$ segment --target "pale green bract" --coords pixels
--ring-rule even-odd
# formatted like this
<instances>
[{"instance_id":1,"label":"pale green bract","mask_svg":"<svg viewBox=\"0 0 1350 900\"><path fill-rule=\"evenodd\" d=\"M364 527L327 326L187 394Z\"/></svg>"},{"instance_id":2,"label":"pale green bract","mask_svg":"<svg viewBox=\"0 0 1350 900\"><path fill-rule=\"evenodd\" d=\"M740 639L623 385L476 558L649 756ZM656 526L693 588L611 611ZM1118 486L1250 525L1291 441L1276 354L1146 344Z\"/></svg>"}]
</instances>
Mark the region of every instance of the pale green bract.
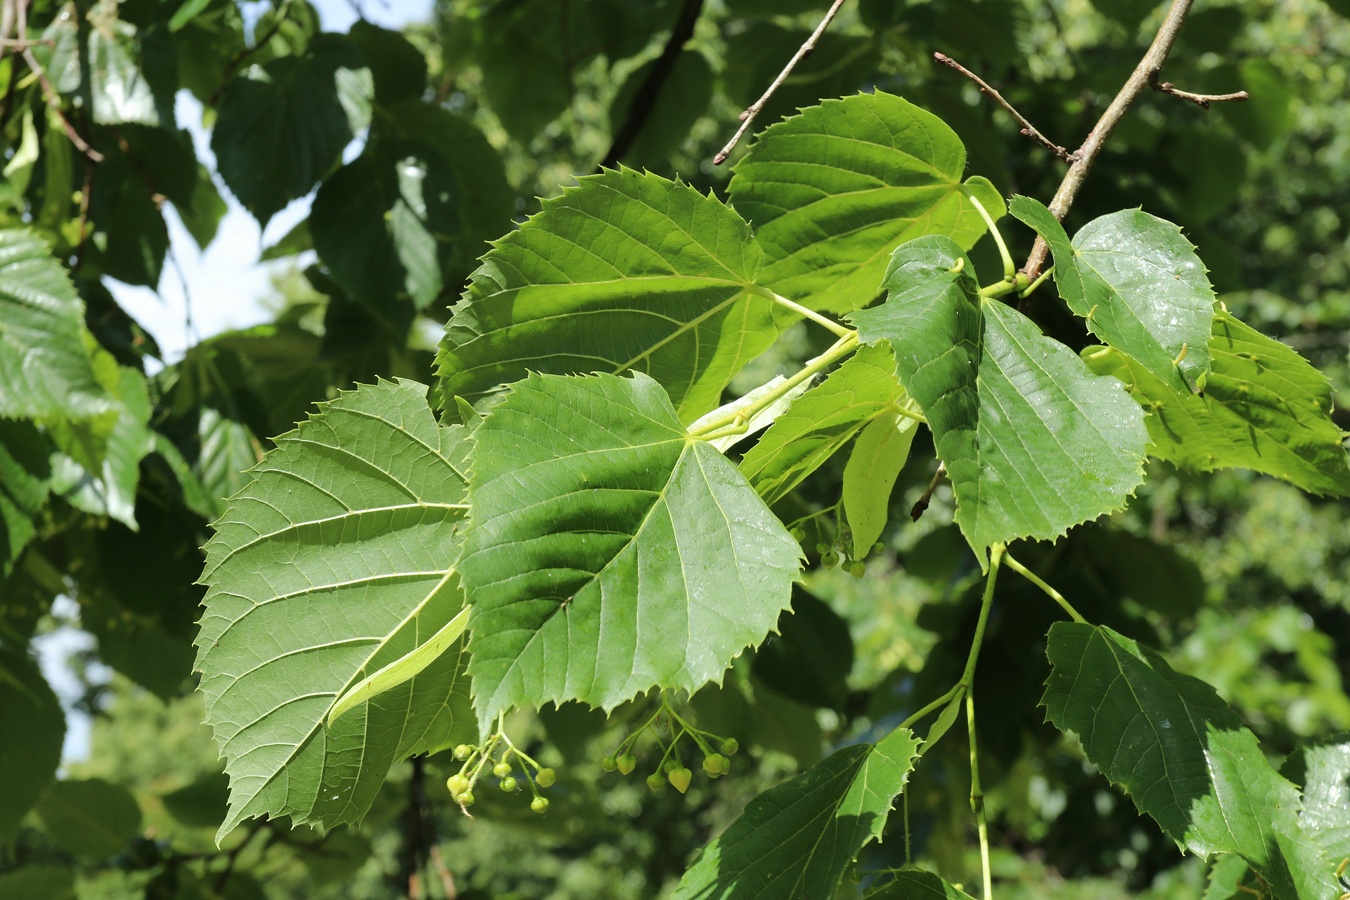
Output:
<instances>
[{"instance_id":1,"label":"pale green bract","mask_svg":"<svg viewBox=\"0 0 1350 900\"><path fill-rule=\"evenodd\" d=\"M965 180L966 150L953 130L938 117L896 96L879 91L821 103L765 130L737 166L727 191L736 210L753 224L757 241L764 248L765 264L760 281L784 296L815 309L844 312L864 306L874 298L891 252L904 241L930 234L946 234L968 250L987 228L966 195L972 193L996 220L1004 211L1002 196L987 179L978 176Z\"/></svg>"},{"instance_id":2,"label":"pale green bract","mask_svg":"<svg viewBox=\"0 0 1350 900\"><path fill-rule=\"evenodd\" d=\"M790 602L791 584L800 569L800 548L732 464L719 451L685 432L666 393L649 377L636 372L630 377L533 375L516 384L475 430L470 489L472 513L460 568L472 605L469 645L476 709L484 725L507 709L576 700L608 710L652 688L692 691L720 678L738 654L763 640Z\"/></svg>"},{"instance_id":3,"label":"pale green bract","mask_svg":"<svg viewBox=\"0 0 1350 900\"><path fill-rule=\"evenodd\" d=\"M870 422L859 435L845 467L843 479L843 499L845 516L852 534L852 557L863 560L881 535L887 523L891 496L895 482L909 455L910 448L917 431L918 422L914 418L887 410Z\"/></svg>"},{"instance_id":4,"label":"pale green bract","mask_svg":"<svg viewBox=\"0 0 1350 900\"><path fill-rule=\"evenodd\" d=\"M434 638L465 606L454 568L466 498L464 428L437 426L425 399L424 385L383 382L343 394L285 436L253 471L254 479L230 504L206 547L204 612L196 644L207 718L224 755L231 784L229 813L218 834L221 838L245 818L264 814L327 827L360 820L394 761L477 738L457 641L410 679L390 686L326 728L325 721L348 689Z\"/></svg>"}]
</instances>

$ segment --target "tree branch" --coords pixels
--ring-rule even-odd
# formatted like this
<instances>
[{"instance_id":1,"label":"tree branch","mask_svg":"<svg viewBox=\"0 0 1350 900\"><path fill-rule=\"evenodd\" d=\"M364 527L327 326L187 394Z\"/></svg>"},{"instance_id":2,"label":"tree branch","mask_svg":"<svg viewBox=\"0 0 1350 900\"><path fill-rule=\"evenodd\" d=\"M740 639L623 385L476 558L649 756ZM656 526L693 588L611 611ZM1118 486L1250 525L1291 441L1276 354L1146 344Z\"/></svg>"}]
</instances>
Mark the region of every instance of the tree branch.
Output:
<instances>
[{"instance_id":1,"label":"tree branch","mask_svg":"<svg viewBox=\"0 0 1350 900\"><path fill-rule=\"evenodd\" d=\"M1159 83L1158 77L1159 73L1155 70L1148 79L1148 84L1152 89L1161 93L1168 94L1193 103L1207 110L1212 102L1231 102L1248 100L1250 96L1247 91L1240 91L1222 94L1203 94L1186 91L1177 88L1170 82Z\"/></svg>"},{"instance_id":2,"label":"tree branch","mask_svg":"<svg viewBox=\"0 0 1350 900\"><path fill-rule=\"evenodd\" d=\"M705 0L686 0L659 57L635 94L628 108L622 128L615 134L610 147L599 165L601 169L615 167L629 150L650 118L662 91L684 46L692 36Z\"/></svg>"},{"instance_id":3,"label":"tree branch","mask_svg":"<svg viewBox=\"0 0 1350 900\"><path fill-rule=\"evenodd\" d=\"M1174 43L1194 0L1173 0L1171 5L1150 47L1075 154L1077 158L1071 165L1048 208L1058 219L1062 219L1073 203L1106 140L1129 107L1161 69ZM1047 258L1049 249L1044 239L1038 236L1031 253L1021 271L1034 280L1038 276Z\"/></svg>"},{"instance_id":4,"label":"tree branch","mask_svg":"<svg viewBox=\"0 0 1350 900\"><path fill-rule=\"evenodd\" d=\"M934 59L956 70L974 82L981 91L993 99L1017 120L1022 127L1020 133L1035 140L1065 162L1072 163L1075 158L1067 149L1052 142L1037 129L995 89L973 72L943 53L934 52Z\"/></svg>"},{"instance_id":5,"label":"tree branch","mask_svg":"<svg viewBox=\"0 0 1350 900\"><path fill-rule=\"evenodd\" d=\"M36 42L27 41L26 0L17 0L16 9L18 39L9 43L18 49L26 63L39 81L44 98L50 110L54 113L71 143L93 162L98 163L103 161L104 157L79 135L62 110L60 96L48 78L44 68L37 59L31 48Z\"/></svg>"},{"instance_id":6,"label":"tree branch","mask_svg":"<svg viewBox=\"0 0 1350 900\"><path fill-rule=\"evenodd\" d=\"M799 62L813 51L821 36L842 7L844 0L835 0L815 30L807 39L761 97L739 115L742 123L730 140L713 158L713 165L722 164L761 111L763 107L785 80Z\"/></svg>"}]
</instances>

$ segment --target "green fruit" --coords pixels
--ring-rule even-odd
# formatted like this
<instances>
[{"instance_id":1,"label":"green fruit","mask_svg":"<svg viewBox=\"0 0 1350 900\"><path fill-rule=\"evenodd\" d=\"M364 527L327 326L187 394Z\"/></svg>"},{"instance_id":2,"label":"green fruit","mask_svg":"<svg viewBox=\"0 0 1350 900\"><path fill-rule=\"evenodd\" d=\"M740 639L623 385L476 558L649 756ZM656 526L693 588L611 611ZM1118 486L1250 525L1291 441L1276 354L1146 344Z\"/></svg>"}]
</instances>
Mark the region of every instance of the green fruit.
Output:
<instances>
[{"instance_id":1,"label":"green fruit","mask_svg":"<svg viewBox=\"0 0 1350 900\"><path fill-rule=\"evenodd\" d=\"M556 783L556 773L554 769L549 767L543 767L535 774L535 780L538 785L543 788L548 788Z\"/></svg>"},{"instance_id":2,"label":"green fruit","mask_svg":"<svg viewBox=\"0 0 1350 900\"><path fill-rule=\"evenodd\" d=\"M504 778L511 774L512 768L508 762L503 761L498 763L493 767L492 771L495 777Z\"/></svg>"},{"instance_id":3,"label":"green fruit","mask_svg":"<svg viewBox=\"0 0 1350 900\"><path fill-rule=\"evenodd\" d=\"M646 785L654 792L661 790L665 783L659 773L654 773L646 777Z\"/></svg>"},{"instance_id":4,"label":"green fruit","mask_svg":"<svg viewBox=\"0 0 1350 900\"><path fill-rule=\"evenodd\" d=\"M454 748L453 755L458 760L463 760L469 757L474 749L471 745L465 744L459 744Z\"/></svg>"},{"instance_id":5,"label":"green fruit","mask_svg":"<svg viewBox=\"0 0 1350 900\"><path fill-rule=\"evenodd\" d=\"M835 551L830 550L820 555L820 565L825 568L833 568L839 561L839 556Z\"/></svg>"},{"instance_id":6,"label":"green fruit","mask_svg":"<svg viewBox=\"0 0 1350 900\"><path fill-rule=\"evenodd\" d=\"M461 774L456 774L448 778L446 784L448 790L452 797L457 798L462 794L469 790L470 784L469 779Z\"/></svg>"},{"instance_id":7,"label":"green fruit","mask_svg":"<svg viewBox=\"0 0 1350 900\"><path fill-rule=\"evenodd\" d=\"M709 776L714 778L719 777L729 770L729 760L724 756L720 754L713 754L705 757L702 765L703 769Z\"/></svg>"},{"instance_id":8,"label":"green fruit","mask_svg":"<svg viewBox=\"0 0 1350 900\"><path fill-rule=\"evenodd\" d=\"M473 805L475 799L473 793L470 791L465 791L456 798L461 806L466 807Z\"/></svg>"},{"instance_id":9,"label":"green fruit","mask_svg":"<svg viewBox=\"0 0 1350 900\"><path fill-rule=\"evenodd\" d=\"M692 778L692 772L687 768L681 766L670 771L667 776L671 785L675 787L681 794L685 793L690 785Z\"/></svg>"},{"instance_id":10,"label":"green fruit","mask_svg":"<svg viewBox=\"0 0 1350 900\"><path fill-rule=\"evenodd\" d=\"M532 811L542 814L546 811L549 805L549 801L547 798L540 796L535 796L529 805Z\"/></svg>"},{"instance_id":11,"label":"green fruit","mask_svg":"<svg viewBox=\"0 0 1350 900\"><path fill-rule=\"evenodd\" d=\"M734 738L727 738L722 741L721 746L722 751L725 755L730 756L734 755L738 752L739 746L738 740Z\"/></svg>"},{"instance_id":12,"label":"green fruit","mask_svg":"<svg viewBox=\"0 0 1350 900\"><path fill-rule=\"evenodd\" d=\"M662 771L668 774L676 769L681 767L681 765L676 759L668 758L663 762Z\"/></svg>"},{"instance_id":13,"label":"green fruit","mask_svg":"<svg viewBox=\"0 0 1350 900\"><path fill-rule=\"evenodd\" d=\"M606 772L614 772L617 768L617 759L613 756L605 756L601 762L602 769Z\"/></svg>"},{"instance_id":14,"label":"green fruit","mask_svg":"<svg viewBox=\"0 0 1350 900\"><path fill-rule=\"evenodd\" d=\"M819 542L816 546L817 553L823 555L831 551L831 545L824 542Z\"/></svg>"},{"instance_id":15,"label":"green fruit","mask_svg":"<svg viewBox=\"0 0 1350 900\"><path fill-rule=\"evenodd\" d=\"M501 780L499 786L502 791L508 793L516 791L519 785L516 778L508 776Z\"/></svg>"},{"instance_id":16,"label":"green fruit","mask_svg":"<svg viewBox=\"0 0 1350 900\"><path fill-rule=\"evenodd\" d=\"M865 563L860 560L852 560L846 564L845 568L849 573L856 578L861 578L865 575L866 569Z\"/></svg>"},{"instance_id":17,"label":"green fruit","mask_svg":"<svg viewBox=\"0 0 1350 900\"><path fill-rule=\"evenodd\" d=\"M621 774L626 775L630 774L636 767L636 758L630 754L626 754L617 758L616 763L617 767Z\"/></svg>"}]
</instances>

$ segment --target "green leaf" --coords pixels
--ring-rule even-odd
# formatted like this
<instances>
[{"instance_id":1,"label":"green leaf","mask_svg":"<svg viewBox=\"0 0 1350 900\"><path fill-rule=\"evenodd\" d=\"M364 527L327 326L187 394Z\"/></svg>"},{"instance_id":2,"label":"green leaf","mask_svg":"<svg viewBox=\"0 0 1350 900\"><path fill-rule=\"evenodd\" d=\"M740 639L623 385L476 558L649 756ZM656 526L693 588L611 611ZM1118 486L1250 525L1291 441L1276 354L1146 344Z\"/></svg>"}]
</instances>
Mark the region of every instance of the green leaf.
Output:
<instances>
[{"instance_id":1,"label":"green leaf","mask_svg":"<svg viewBox=\"0 0 1350 900\"><path fill-rule=\"evenodd\" d=\"M419 100L426 85L427 71L427 57L401 34L377 26L364 19L359 19L350 27L349 38L361 51L364 61L372 72L375 103L386 107L403 100Z\"/></svg>"},{"instance_id":2,"label":"green leaf","mask_svg":"<svg viewBox=\"0 0 1350 900\"><path fill-rule=\"evenodd\" d=\"M84 343L84 310L64 268L52 255L47 245L29 229L0 229L0 418L86 419L110 412L110 401L95 379L91 359Z\"/></svg>"},{"instance_id":3,"label":"green leaf","mask_svg":"<svg viewBox=\"0 0 1350 900\"><path fill-rule=\"evenodd\" d=\"M7 577L20 552L37 533L35 519L46 503L50 489L50 444L36 427L28 422L0 419L0 583Z\"/></svg>"},{"instance_id":4,"label":"green leaf","mask_svg":"<svg viewBox=\"0 0 1350 900\"><path fill-rule=\"evenodd\" d=\"M0 642L0 721L23 724L19 727L8 725L0 731L0 844L8 844L25 815L55 776L60 761L65 729L65 716L57 698L35 664L24 653L11 650Z\"/></svg>"},{"instance_id":5,"label":"green leaf","mask_svg":"<svg viewBox=\"0 0 1350 900\"><path fill-rule=\"evenodd\" d=\"M1332 397L1328 379L1289 347L1258 332L1222 310L1215 315L1210 348L1212 371L1200 396L1172 389L1121 353L1103 348L1084 350L1084 358L1094 371L1119 378L1146 412L1151 454L1194 472L1243 467L1281 478L1315 494L1350 495L1350 460L1342 443L1345 435L1331 419Z\"/></svg>"},{"instance_id":6,"label":"green leaf","mask_svg":"<svg viewBox=\"0 0 1350 900\"><path fill-rule=\"evenodd\" d=\"M97 226L98 243L93 246L100 270L105 274L128 284L157 288L170 241L164 216L141 172L127 154L118 154L105 161L95 170L89 214Z\"/></svg>"},{"instance_id":7,"label":"green leaf","mask_svg":"<svg viewBox=\"0 0 1350 900\"><path fill-rule=\"evenodd\" d=\"M75 869L51 865L28 866L0 874L0 895L9 900L75 900Z\"/></svg>"},{"instance_id":8,"label":"green leaf","mask_svg":"<svg viewBox=\"0 0 1350 900\"><path fill-rule=\"evenodd\" d=\"M580 179L580 185L545 203L543 211L497 243L476 272L450 320L437 357L441 407L457 393L472 401L532 371L554 374L640 371L658 380L669 393L684 423L691 422L718 404L724 386L745 363L769 347L776 335L771 301L754 292L761 254L742 218L713 197L655 175L622 169Z\"/></svg>"},{"instance_id":9,"label":"green leaf","mask_svg":"<svg viewBox=\"0 0 1350 900\"><path fill-rule=\"evenodd\" d=\"M1054 275L1061 297L1076 314L1085 318L1088 329L1105 343L1130 356L1157 378L1180 389L1203 384L1209 369L1209 342L1215 298L1203 265L1177 225L1138 210L1124 210L1094 219L1077 232L1071 244L1065 231L1048 209L1033 199L1019 196L1012 199L1009 211L1047 240L1054 254Z\"/></svg>"},{"instance_id":10,"label":"green leaf","mask_svg":"<svg viewBox=\"0 0 1350 900\"><path fill-rule=\"evenodd\" d=\"M170 31L177 32L190 22L210 5L211 0L184 0L169 22Z\"/></svg>"},{"instance_id":11,"label":"green leaf","mask_svg":"<svg viewBox=\"0 0 1350 900\"><path fill-rule=\"evenodd\" d=\"M694 691L721 676L736 656L765 637L789 602L791 583L799 571L799 547L723 454L686 433L664 391L649 377L636 372L631 378L530 375L490 412L474 434L471 522L460 567L472 602L470 649L475 701L481 723L512 707L577 700L609 710L651 688Z\"/></svg>"},{"instance_id":12,"label":"green leaf","mask_svg":"<svg viewBox=\"0 0 1350 900\"><path fill-rule=\"evenodd\" d=\"M774 504L840 449L870 422L894 404L904 402L906 395L895 376L894 357L887 346L861 347L822 383L804 394L770 426L741 462L741 471L767 503Z\"/></svg>"},{"instance_id":13,"label":"green leaf","mask_svg":"<svg viewBox=\"0 0 1350 900\"><path fill-rule=\"evenodd\" d=\"M1060 730L1077 733L1087 756L1112 782L1125 788L1141 812L1151 815L1178 844L1201 856L1227 851L1242 856L1283 898L1333 896L1332 864L1323 858L1298 823L1300 800L1297 789L1270 766L1253 735L1208 684L1174 671L1160 656L1109 629L1080 623L1055 623L1049 634L1047 654L1053 667L1042 702L1048 717Z\"/></svg>"},{"instance_id":14,"label":"green leaf","mask_svg":"<svg viewBox=\"0 0 1350 900\"><path fill-rule=\"evenodd\" d=\"M933 873L914 868L906 868L891 872L893 879L881 887L866 894L866 900L972 900L970 895Z\"/></svg>"},{"instance_id":15,"label":"green leaf","mask_svg":"<svg viewBox=\"0 0 1350 900\"><path fill-rule=\"evenodd\" d=\"M669 166L670 157L688 138L696 122L707 110L714 91L714 73L705 56L697 50L688 49L680 52L647 113L647 120L620 161L632 167L661 169ZM639 90L645 83L657 61L653 59L630 73L616 94L609 110L610 133L616 134L623 129L633 114L632 106Z\"/></svg>"},{"instance_id":16,"label":"green leaf","mask_svg":"<svg viewBox=\"0 0 1350 900\"><path fill-rule=\"evenodd\" d=\"M1218 855L1208 874L1206 890L1201 900L1242 900L1244 893L1250 898L1250 893L1240 889L1238 885L1245 881L1250 872L1250 868L1242 857L1231 853L1224 853Z\"/></svg>"},{"instance_id":17,"label":"green leaf","mask_svg":"<svg viewBox=\"0 0 1350 900\"><path fill-rule=\"evenodd\" d=\"M281 56L261 66L248 66L227 83L221 95L212 141L221 177L240 202L263 225L290 201L306 195L339 161L343 149L369 120L373 81L356 48L341 36L323 35L312 40L304 56Z\"/></svg>"},{"instance_id":18,"label":"green leaf","mask_svg":"<svg viewBox=\"0 0 1350 900\"><path fill-rule=\"evenodd\" d=\"M475 738L459 663L459 642L409 682L380 695L325 729L324 722L341 694L367 676L426 642L461 610L464 601L453 566L466 496L463 429L438 427L425 401L425 387L409 382L383 383L340 395L294 431L282 436L254 472L254 481L231 502L207 547L205 612L196 642L208 723L214 728L231 782L230 810L218 838L247 817L266 814L329 827L363 817L392 762Z\"/></svg>"},{"instance_id":19,"label":"green leaf","mask_svg":"<svg viewBox=\"0 0 1350 900\"><path fill-rule=\"evenodd\" d=\"M861 432L845 467L843 479L843 498L845 515L852 535L852 558L860 560L865 558L885 527L888 517L891 493L897 478L908 457L918 424L914 418L894 412L885 412L870 422Z\"/></svg>"},{"instance_id":20,"label":"green leaf","mask_svg":"<svg viewBox=\"0 0 1350 900\"><path fill-rule=\"evenodd\" d=\"M1301 827L1334 863L1350 854L1350 733L1344 732L1299 749L1291 761L1296 761L1302 788L1302 809L1298 817Z\"/></svg>"},{"instance_id":21,"label":"green leaf","mask_svg":"<svg viewBox=\"0 0 1350 900\"><path fill-rule=\"evenodd\" d=\"M884 305L852 314L863 342L888 341L896 353L897 374L924 411L957 498L956 522L979 556L991 544L1020 538L1055 539L1075 525L1122 507L1142 479L1145 437L1142 410L1113 384L1096 376L1064 345L1043 336L1031 321L1000 302L982 299L970 260L950 238L930 235L897 249L885 280L889 295Z\"/></svg>"},{"instance_id":22,"label":"green leaf","mask_svg":"<svg viewBox=\"0 0 1350 900\"><path fill-rule=\"evenodd\" d=\"M213 773L201 777L178 789L161 796L161 801L173 817L185 825L202 828L215 828L227 815L229 782L225 773Z\"/></svg>"},{"instance_id":23,"label":"green leaf","mask_svg":"<svg viewBox=\"0 0 1350 900\"><path fill-rule=\"evenodd\" d=\"M970 190L995 218L1004 212L1002 197L986 179L978 177L962 182L967 154L958 137L940 118L895 96L879 92L824 102L766 130L736 168L728 190L735 209L752 222L766 259L760 283L812 308L841 312L864 307L877 295L891 252L903 242L928 234L948 235L965 250L985 232L985 225L965 196Z\"/></svg>"},{"instance_id":24,"label":"green leaf","mask_svg":"<svg viewBox=\"0 0 1350 900\"><path fill-rule=\"evenodd\" d=\"M840 750L804 773L759 795L720 837L708 844L681 880L674 896L677 900L697 900L755 898L830 898L850 861L872 840L880 839L893 798L901 792L911 771L919 741L908 729L898 729L876 744L860 744Z\"/></svg>"},{"instance_id":25,"label":"green leaf","mask_svg":"<svg viewBox=\"0 0 1350 900\"><path fill-rule=\"evenodd\" d=\"M96 857L109 857L126 850L129 841L137 835L141 824L141 811L134 797L123 787L98 779L57 781L49 786L38 802L37 811L47 833L58 845L79 856Z\"/></svg>"},{"instance_id":26,"label":"green leaf","mask_svg":"<svg viewBox=\"0 0 1350 900\"><path fill-rule=\"evenodd\" d=\"M172 48L149 36L142 35L134 25L118 18L118 3L101 2L87 16L90 29L88 43L90 86L94 121L99 124L138 123L153 126L174 124L172 92L176 84L176 72L164 67L173 65Z\"/></svg>"}]
</instances>

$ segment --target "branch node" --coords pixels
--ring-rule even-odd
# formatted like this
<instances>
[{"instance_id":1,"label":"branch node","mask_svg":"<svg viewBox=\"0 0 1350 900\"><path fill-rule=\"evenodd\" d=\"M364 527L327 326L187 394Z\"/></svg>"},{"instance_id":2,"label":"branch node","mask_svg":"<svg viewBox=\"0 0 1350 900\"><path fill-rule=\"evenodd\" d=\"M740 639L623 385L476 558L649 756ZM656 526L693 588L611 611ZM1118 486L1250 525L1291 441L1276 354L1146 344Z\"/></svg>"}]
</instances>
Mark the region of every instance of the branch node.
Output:
<instances>
[{"instance_id":1,"label":"branch node","mask_svg":"<svg viewBox=\"0 0 1350 900\"><path fill-rule=\"evenodd\" d=\"M1149 86L1155 91L1182 99L1195 104L1207 110L1213 102L1240 102L1250 99L1250 94L1246 91L1242 91L1220 94L1204 94L1191 92L1180 89L1170 82L1159 82L1159 70L1154 70L1149 74L1148 81Z\"/></svg>"}]
</instances>

